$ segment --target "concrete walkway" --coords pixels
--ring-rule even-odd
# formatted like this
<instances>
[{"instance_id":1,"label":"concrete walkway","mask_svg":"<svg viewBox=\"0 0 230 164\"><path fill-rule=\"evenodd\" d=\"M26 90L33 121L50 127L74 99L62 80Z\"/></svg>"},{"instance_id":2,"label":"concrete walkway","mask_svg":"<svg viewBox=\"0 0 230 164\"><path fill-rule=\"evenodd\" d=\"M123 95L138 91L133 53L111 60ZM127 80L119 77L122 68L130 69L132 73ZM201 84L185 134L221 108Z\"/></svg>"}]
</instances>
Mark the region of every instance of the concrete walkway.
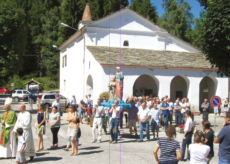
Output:
<instances>
[{"instance_id":1,"label":"concrete walkway","mask_svg":"<svg viewBox=\"0 0 230 164\"><path fill-rule=\"evenodd\" d=\"M65 112L61 121L61 128L59 132L59 148L55 150L49 150L52 142L52 135L48 126L46 129L46 133L44 136L44 144L45 150L40 152L36 153L36 158L31 162L28 163L41 163L50 164L56 162L60 164L76 163L81 164L89 163L108 164L108 163L115 164L123 163L128 164L143 164L156 163L154 158L153 151L157 141L154 141L138 143L135 138L128 138L129 134L128 129L123 126L124 128L120 130L122 134L117 144L109 144L110 136L103 134L102 139L102 143L91 143L92 137L92 129L89 125L81 124L82 135L80 139L79 154L76 156L68 156L72 151L66 152L61 149L65 147L67 140L67 135L66 137L67 129L67 122L65 119L67 114ZM218 151L218 144L214 144L215 157L212 159L211 164L218 164L218 159L217 155ZM37 138L34 127L36 114L32 114L33 116L33 121L32 125L35 147L37 147ZM216 130L219 131L224 121L223 117L218 117L217 122L218 126L217 126ZM195 118L197 129L201 129L201 116L195 116ZM0 159L0 164L11 164L10 159ZM181 143L183 134L178 133L176 139ZM165 133L161 130L160 134L159 132L160 137L164 137ZM210 120L214 120L214 116L210 116ZM189 161L185 162L179 162L182 163L189 163ZM3 115L0 113L0 117ZM13 163L16 161L13 159Z\"/></svg>"}]
</instances>

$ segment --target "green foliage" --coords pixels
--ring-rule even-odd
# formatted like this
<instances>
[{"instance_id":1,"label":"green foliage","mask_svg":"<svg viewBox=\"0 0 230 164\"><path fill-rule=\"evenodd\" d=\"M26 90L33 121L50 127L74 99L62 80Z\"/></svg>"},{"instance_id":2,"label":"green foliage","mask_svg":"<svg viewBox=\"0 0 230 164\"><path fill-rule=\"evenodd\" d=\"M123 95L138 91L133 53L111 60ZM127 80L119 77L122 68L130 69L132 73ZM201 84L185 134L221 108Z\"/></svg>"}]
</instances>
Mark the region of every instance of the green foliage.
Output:
<instances>
[{"instance_id":1,"label":"green foliage","mask_svg":"<svg viewBox=\"0 0 230 164\"><path fill-rule=\"evenodd\" d=\"M132 0L132 4L131 4L130 8L139 13L150 20L156 23L158 18L158 14L156 10L156 6L152 3L151 4L150 0Z\"/></svg>"},{"instance_id":2,"label":"green foliage","mask_svg":"<svg viewBox=\"0 0 230 164\"><path fill-rule=\"evenodd\" d=\"M37 75L36 73L32 73L23 77L19 77L19 76L15 74L15 75L9 77L8 82L6 86L7 87L11 89L12 88L21 88L26 89L26 87L25 83L31 80L31 79L35 79L34 80L39 82L40 84L41 82L41 88L43 88L43 91L55 90L59 88L59 81L55 81L49 77L47 77L39 78L34 76L38 76ZM11 85L9 84L14 83L14 87L9 86Z\"/></svg>"},{"instance_id":3,"label":"green foliage","mask_svg":"<svg viewBox=\"0 0 230 164\"><path fill-rule=\"evenodd\" d=\"M193 19L193 14L190 12L192 7L191 7L187 1L181 0L163 0L164 3L162 5L165 10L165 12L161 18L159 18L157 24L162 27L169 31L171 34L175 35L180 38L184 40L189 42L191 41L191 37L190 34L192 29Z\"/></svg>"},{"instance_id":4,"label":"green foliage","mask_svg":"<svg viewBox=\"0 0 230 164\"><path fill-rule=\"evenodd\" d=\"M25 48L26 42L24 35L26 35L25 24L25 13L22 8L17 8L17 4L13 1L0 1L0 55L0 78L2 82L4 78L5 78L15 73L19 73L23 68L22 66L23 62L21 54Z\"/></svg>"},{"instance_id":5,"label":"green foliage","mask_svg":"<svg viewBox=\"0 0 230 164\"><path fill-rule=\"evenodd\" d=\"M229 56L230 52L230 1L228 0L213 0L208 3L207 14L205 18L204 25L205 30L202 36L202 46L204 51L207 55L207 57L213 65L218 67L219 68L219 72L221 76L224 75L229 76L230 74L230 60Z\"/></svg>"},{"instance_id":6,"label":"green foliage","mask_svg":"<svg viewBox=\"0 0 230 164\"><path fill-rule=\"evenodd\" d=\"M206 9L207 9L208 1L209 0L197 0L200 2L201 6L202 6Z\"/></svg>"},{"instance_id":7,"label":"green foliage","mask_svg":"<svg viewBox=\"0 0 230 164\"><path fill-rule=\"evenodd\" d=\"M205 17L206 15L206 11L202 10L200 13L200 18L196 18L195 20L195 24L194 29L193 29L191 34L192 36L192 44L196 47L202 50L203 50L202 45L202 36L205 31L204 24Z\"/></svg>"},{"instance_id":8,"label":"green foliage","mask_svg":"<svg viewBox=\"0 0 230 164\"><path fill-rule=\"evenodd\" d=\"M128 0L113 0L107 1L109 0L103 0L103 9L104 13L103 11L103 16L106 16L110 14L108 13L112 13L120 10L121 9L126 7L126 5L127 7L129 3Z\"/></svg>"},{"instance_id":9,"label":"green foliage","mask_svg":"<svg viewBox=\"0 0 230 164\"><path fill-rule=\"evenodd\" d=\"M106 100L110 99L109 98L109 92L103 92L99 95L99 99L102 99L104 95L105 97L106 95Z\"/></svg>"}]
</instances>

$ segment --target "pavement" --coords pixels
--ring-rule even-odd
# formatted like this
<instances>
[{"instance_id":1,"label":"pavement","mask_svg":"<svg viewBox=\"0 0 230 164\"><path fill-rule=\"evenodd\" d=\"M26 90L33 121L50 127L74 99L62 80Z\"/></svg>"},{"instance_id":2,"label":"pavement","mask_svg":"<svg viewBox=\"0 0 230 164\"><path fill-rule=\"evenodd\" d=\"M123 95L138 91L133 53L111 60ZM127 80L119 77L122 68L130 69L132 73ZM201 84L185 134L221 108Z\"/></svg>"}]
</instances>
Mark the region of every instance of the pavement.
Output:
<instances>
[{"instance_id":1,"label":"pavement","mask_svg":"<svg viewBox=\"0 0 230 164\"><path fill-rule=\"evenodd\" d=\"M66 133L68 125L66 119L67 114L64 113L61 120L61 126L60 130L58 134L59 144L59 148L51 151L50 147L52 142L52 135L50 130L48 126L46 128L46 132L44 136L44 150L40 152L36 153L36 156L33 161L28 161L28 163L33 163L37 164L41 163L50 164L56 162L59 164L77 163L80 164L90 163L107 164L109 163L114 164L124 163L129 164L143 164L156 163L153 153L153 149L154 149L157 141L151 141L147 142L145 137L144 142L140 143L136 142L136 138L129 138L129 129L125 127L125 123L122 129L120 130L121 134L119 138L119 142L116 144L109 144L110 135L106 135L102 132L102 143L91 143L92 139L92 128L84 122L84 123L80 125L82 134L79 140L79 148L77 156L70 156L71 151L63 151L62 148L66 147L67 139ZM33 117L32 126L35 149L37 148L37 144L38 138L35 132L35 127L34 129L36 114L36 110L29 110L32 114ZM216 134L218 134L221 129L224 122L224 117L216 117ZM214 149L215 155L210 164L218 164L218 144L214 144ZM201 123L202 119L201 115L196 115L194 121L195 119L195 124L198 130L202 130ZM19 111L19 106L22 102L14 103L11 105L18 115ZM0 159L0 164L10 164L16 160L14 158L12 161L8 159ZM3 105L4 99L0 99L0 118L4 112ZM182 133L177 133L176 140L181 143L183 135ZM165 132L160 128L159 137L166 137ZM209 119L212 124L214 124L214 115L210 114ZM185 162L178 162L188 164L189 161ZM153 138L152 133L150 138Z\"/></svg>"}]
</instances>

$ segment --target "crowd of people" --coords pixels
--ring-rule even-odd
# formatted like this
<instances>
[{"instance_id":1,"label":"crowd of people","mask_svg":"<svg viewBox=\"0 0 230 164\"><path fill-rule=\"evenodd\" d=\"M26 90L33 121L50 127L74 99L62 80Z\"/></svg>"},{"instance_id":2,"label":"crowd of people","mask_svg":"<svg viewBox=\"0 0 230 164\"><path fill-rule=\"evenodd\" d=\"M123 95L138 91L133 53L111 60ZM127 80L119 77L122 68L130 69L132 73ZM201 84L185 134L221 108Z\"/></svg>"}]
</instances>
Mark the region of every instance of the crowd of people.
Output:
<instances>
[{"instance_id":1,"label":"crowd of people","mask_svg":"<svg viewBox=\"0 0 230 164\"><path fill-rule=\"evenodd\" d=\"M219 163L230 163L230 146L229 148L230 140L229 132L230 118L229 105L228 98L224 104L226 114L224 127L214 140L214 133L208 120L209 106L208 100L206 98L201 106L202 110L203 120L203 130L194 130L194 118L190 109L191 105L187 98L178 98L175 102L171 102L167 95L163 98L148 96L137 97L133 96L127 98L126 103L131 103L131 108L123 108L119 105L119 101L115 100L111 108L102 106L102 102L107 102L105 95L102 99L98 99L96 104L93 106L93 100L91 95L86 96L86 98L81 100L78 105L74 94L68 106L66 121L68 121L67 138L68 136L67 145L64 149L66 151L72 146L71 156L78 155L79 138L81 134L80 123L83 123L83 119L86 115L93 117L92 136L92 143L100 143L102 140L102 127L106 135L108 126L111 137L110 143L115 144L118 142L119 128L123 128L123 116L125 116L126 128L130 129L130 139L134 131L136 139L138 137L137 130L139 126L139 137L138 142L143 142L144 138L143 132L146 131L146 141L157 140L156 146L153 152L157 163L168 164L175 164L179 161L185 161L190 160L190 163L209 163L214 155L213 143L220 143L218 157L219 155ZM35 156L35 151L32 130L32 115L26 109L24 104L20 105L20 112L17 118L15 112L10 108L11 101L8 97L4 106L5 112L1 118L2 128L0 142L0 157L6 158L11 156L16 158L17 163L26 163L25 157L30 157L31 161ZM61 113L59 99L58 97L53 104L51 113L48 112L48 109L45 109L43 104L39 104L35 123L36 133L38 136L38 143L36 152L44 150L43 136L45 133L46 126L49 126L53 137L51 149L56 149L58 146L58 134L60 127ZM175 138L176 134L176 127L180 128L184 126L184 134L182 138L182 148L179 143ZM166 137L159 138L159 129L165 130ZM172 124L173 118L173 113L175 117L175 125ZM154 137L150 140L150 129ZM160 157L156 154L161 148ZM18 137L18 145L16 142L16 133ZM192 136L194 139L194 144L192 144ZM95 132L98 127L98 133ZM187 159L185 157L187 151Z\"/></svg>"}]
</instances>

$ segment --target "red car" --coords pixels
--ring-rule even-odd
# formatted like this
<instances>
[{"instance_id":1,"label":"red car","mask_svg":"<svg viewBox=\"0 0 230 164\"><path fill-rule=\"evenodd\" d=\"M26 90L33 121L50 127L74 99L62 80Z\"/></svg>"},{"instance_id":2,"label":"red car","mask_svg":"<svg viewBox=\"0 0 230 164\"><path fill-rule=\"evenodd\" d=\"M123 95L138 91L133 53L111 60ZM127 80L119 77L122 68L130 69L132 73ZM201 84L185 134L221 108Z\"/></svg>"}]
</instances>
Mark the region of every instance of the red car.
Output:
<instances>
[{"instance_id":1,"label":"red car","mask_svg":"<svg viewBox=\"0 0 230 164\"><path fill-rule=\"evenodd\" d=\"M0 93L3 94L9 94L10 93L10 89L9 89L5 87L0 87Z\"/></svg>"}]
</instances>

